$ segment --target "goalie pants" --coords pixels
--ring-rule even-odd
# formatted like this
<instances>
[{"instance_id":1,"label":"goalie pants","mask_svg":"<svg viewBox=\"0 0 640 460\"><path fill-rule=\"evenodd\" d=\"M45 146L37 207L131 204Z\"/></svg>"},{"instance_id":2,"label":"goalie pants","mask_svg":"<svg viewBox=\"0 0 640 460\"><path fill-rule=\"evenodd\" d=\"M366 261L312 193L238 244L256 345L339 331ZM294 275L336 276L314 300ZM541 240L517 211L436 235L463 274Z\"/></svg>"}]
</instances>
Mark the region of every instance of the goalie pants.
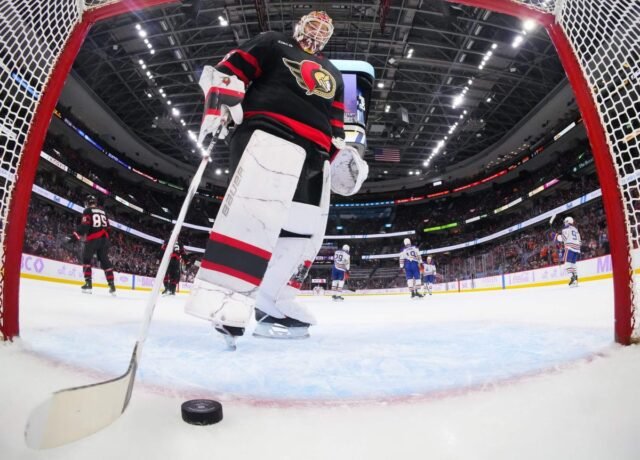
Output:
<instances>
[{"instance_id":1,"label":"goalie pants","mask_svg":"<svg viewBox=\"0 0 640 460\"><path fill-rule=\"evenodd\" d=\"M255 130L259 129L298 145L305 149L306 155L296 190L292 202L319 206L323 187L323 169L325 162L329 160L329 154L321 149L312 142L297 135L289 128L263 117L253 117L237 127L230 141L230 156L231 176L235 172L244 151Z\"/></svg>"},{"instance_id":2,"label":"goalie pants","mask_svg":"<svg viewBox=\"0 0 640 460\"><path fill-rule=\"evenodd\" d=\"M110 242L108 238L103 237L88 241L84 243L82 258L84 279L89 282L92 278L92 260L95 253L105 274L105 278L109 284L112 284L114 280L113 270L112 265L108 257L108 250L110 246Z\"/></svg>"}]
</instances>

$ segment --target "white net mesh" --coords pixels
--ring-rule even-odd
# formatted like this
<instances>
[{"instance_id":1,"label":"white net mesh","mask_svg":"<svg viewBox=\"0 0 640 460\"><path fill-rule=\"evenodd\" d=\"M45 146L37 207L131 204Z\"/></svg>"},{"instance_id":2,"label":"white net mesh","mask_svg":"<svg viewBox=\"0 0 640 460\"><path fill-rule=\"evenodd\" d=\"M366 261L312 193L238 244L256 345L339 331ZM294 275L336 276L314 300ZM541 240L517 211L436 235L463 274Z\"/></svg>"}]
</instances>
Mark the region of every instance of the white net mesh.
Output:
<instances>
[{"instance_id":1,"label":"white net mesh","mask_svg":"<svg viewBox=\"0 0 640 460\"><path fill-rule=\"evenodd\" d=\"M5 281L6 230L15 182L20 179L17 174L28 134L41 96L50 78L54 66L61 54L74 27L80 20L80 4L78 0L1 0L0 5L0 340L6 336L5 319L11 314L17 315L17 306L4 306ZM95 8L118 0L89 0L87 8Z\"/></svg>"},{"instance_id":2,"label":"white net mesh","mask_svg":"<svg viewBox=\"0 0 640 460\"><path fill-rule=\"evenodd\" d=\"M37 1L23 0L5 0L0 3L0 150L0 266L4 267L0 274L0 299L4 298L5 234L10 202L20 159L38 102L50 76L52 68L60 54L73 27L79 20L78 8L76 0ZM5 305L0 305L0 333L4 331Z\"/></svg>"},{"instance_id":3,"label":"white net mesh","mask_svg":"<svg viewBox=\"0 0 640 460\"><path fill-rule=\"evenodd\" d=\"M640 235L638 231L640 220L640 183L638 179L640 163L639 147L640 143L640 28L640 2L636 0L568 0L560 3L556 12L557 20L565 32L591 89L607 139L616 169L618 182L623 198L631 251L631 267L634 271L632 295L634 299L639 299L637 274L640 264L638 253L640 246ZM634 314L635 324L633 336L639 337L640 320L637 316L640 309L635 308Z\"/></svg>"}]
</instances>

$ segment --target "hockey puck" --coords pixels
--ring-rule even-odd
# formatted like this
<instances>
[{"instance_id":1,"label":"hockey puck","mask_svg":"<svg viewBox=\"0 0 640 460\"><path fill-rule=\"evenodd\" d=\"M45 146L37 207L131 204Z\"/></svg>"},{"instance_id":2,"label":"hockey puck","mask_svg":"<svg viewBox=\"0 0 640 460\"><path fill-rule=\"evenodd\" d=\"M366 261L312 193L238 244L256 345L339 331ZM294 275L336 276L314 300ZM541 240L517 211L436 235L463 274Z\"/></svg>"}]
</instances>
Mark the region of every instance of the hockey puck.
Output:
<instances>
[{"instance_id":1,"label":"hockey puck","mask_svg":"<svg viewBox=\"0 0 640 460\"><path fill-rule=\"evenodd\" d=\"M184 402L181 406L182 418L185 422L195 425L210 425L220 422L223 418L222 404L218 401L207 399L196 399Z\"/></svg>"}]
</instances>

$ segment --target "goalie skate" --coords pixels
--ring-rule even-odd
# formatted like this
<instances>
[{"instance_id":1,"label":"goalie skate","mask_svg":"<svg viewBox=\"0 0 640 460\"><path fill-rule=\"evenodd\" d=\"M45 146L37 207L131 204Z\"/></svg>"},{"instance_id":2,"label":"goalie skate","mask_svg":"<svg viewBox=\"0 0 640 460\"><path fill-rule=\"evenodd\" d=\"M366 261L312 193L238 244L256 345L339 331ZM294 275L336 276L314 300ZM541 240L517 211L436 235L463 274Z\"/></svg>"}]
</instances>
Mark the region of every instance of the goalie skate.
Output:
<instances>
[{"instance_id":1,"label":"goalie skate","mask_svg":"<svg viewBox=\"0 0 640 460\"><path fill-rule=\"evenodd\" d=\"M257 324L253 334L255 337L279 339L303 339L309 337L309 328L310 324L287 317L283 318L276 318L269 315L256 308L255 313Z\"/></svg>"}]
</instances>

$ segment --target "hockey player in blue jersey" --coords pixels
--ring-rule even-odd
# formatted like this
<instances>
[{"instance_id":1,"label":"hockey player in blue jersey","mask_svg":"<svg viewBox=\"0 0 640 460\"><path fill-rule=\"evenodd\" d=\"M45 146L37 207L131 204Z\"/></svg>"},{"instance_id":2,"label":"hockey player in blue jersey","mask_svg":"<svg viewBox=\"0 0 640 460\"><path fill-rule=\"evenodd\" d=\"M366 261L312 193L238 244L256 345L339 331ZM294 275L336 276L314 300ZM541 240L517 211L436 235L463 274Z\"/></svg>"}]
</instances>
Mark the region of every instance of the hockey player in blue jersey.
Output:
<instances>
[{"instance_id":1,"label":"hockey player in blue jersey","mask_svg":"<svg viewBox=\"0 0 640 460\"><path fill-rule=\"evenodd\" d=\"M410 289L412 298L420 298L424 297L419 291L421 284L420 266L422 262L421 256L419 251L416 247L412 245L410 239L406 238L404 240L404 248L400 254L400 268L404 270L409 290Z\"/></svg>"},{"instance_id":2,"label":"hockey player in blue jersey","mask_svg":"<svg viewBox=\"0 0 640 460\"><path fill-rule=\"evenodd\" d=\"M432 296L432 287L435 282L436 268L435 264L431 256L427 256L426 261L423 265L423 271L424 281L428 294Z\"/></svg>"},{"instance_id":3,"label":"hockey player in blue jersey","mask_svg":"<svg viewBox=\"0 0 640 460\"><path fill-rule=\"evenodd\" d=\"M341 250L337 250L334 254L334 264L332 270L332 289L335 293L331 296L334 301L345 300L341 295L344 286L346 275L350 268L350 254L349 256L350 247L345 244Z\"/></svg>"},{"instance_id":4,"label":"hockey player in blue jersey","mask_svg":"<svg viewBox=\"0 0 640 460\"><path fill-rule=\"evenodd\" d=\"M578 287L578 280L577 267L576 263L579 259L581 250L581 237L579 232L574 225L574 221L572 217L569 216L564 219L564 227L561 234L557 235L557 241L564 243L564 257L563 257L565 268L571 276L569 283L570 287Z\"/></svg>"}]
</instances>

